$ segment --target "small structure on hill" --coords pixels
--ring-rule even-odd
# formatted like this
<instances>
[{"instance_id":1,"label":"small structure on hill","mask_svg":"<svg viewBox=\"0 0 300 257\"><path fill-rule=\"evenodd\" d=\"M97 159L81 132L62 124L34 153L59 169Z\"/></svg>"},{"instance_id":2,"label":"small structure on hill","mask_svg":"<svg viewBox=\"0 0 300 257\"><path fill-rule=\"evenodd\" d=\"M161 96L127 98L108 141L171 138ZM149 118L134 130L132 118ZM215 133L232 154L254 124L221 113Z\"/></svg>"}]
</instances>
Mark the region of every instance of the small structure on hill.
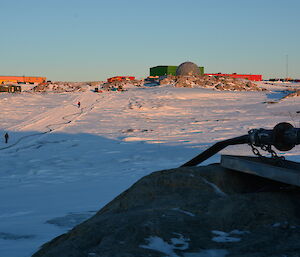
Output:
<instances>
[{"instance_id":1,"label":"small structure on hill","mask_svg":"<svg viewBox=\"0 0 300 257\"><path fill-rule=\"evenodd\" d=\"M199 67L195 64L191 62L184 62L177 67L176 72L176 76L193 76L201 75Z\"/></svg>"},{"instance_id":2,"label":"small structure on hill","mask_svg":"<svg viewBox=\"0 0 300 257\"><path fill-rule=\"evenodd\" d=\"M21 92L21 86L13 85L0 85L0 92L5 92L10 93Z\"/></svg>"},{"instance_id":3,"label":"small structure on hill","mask_svg":"<svg viewBox=\"0 0 300 257\"><path fill-rule=\"evenodd\" d=\"M107 81L109 83L116 81L128 81L135 80L135 77L133 76L116 76L114 77L108 78Z\"/></svg>"}]
</instances>

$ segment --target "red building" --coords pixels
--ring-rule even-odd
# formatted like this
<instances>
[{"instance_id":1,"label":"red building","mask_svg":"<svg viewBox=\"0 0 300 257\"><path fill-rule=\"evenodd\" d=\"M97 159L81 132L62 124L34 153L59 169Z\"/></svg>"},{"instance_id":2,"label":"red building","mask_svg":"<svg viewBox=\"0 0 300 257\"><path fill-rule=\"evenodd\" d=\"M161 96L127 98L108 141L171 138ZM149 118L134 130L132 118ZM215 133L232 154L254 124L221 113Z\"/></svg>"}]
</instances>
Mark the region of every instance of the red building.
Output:
<instances>
[{"instance_id":1,"label":"red building","mask_svg":"<svg viewBox=\"0 0 300 257\"><path fill-rule=\"evenodd\" d=\"M109 78L108 77L107 82L110 82L108 83L115 81L120 81L129 80L133 80L136 78L132 76L114 76L116 77Z\"/></svg>"},{"instance_id":2,"label":"red building","mask_svg":"<svg viewBox=\"0 0 300 257\"><path fill-rule=\"evenodd\" d=\"M225 76L229 77L245 79L253 81L262 81L262 75L260 75L254 74L256 75L250 74L239 74L235 73L231 74L226 74L218 73L212 74L208 73L203 75L214 76Z\"/></svg>"}]
</instances>

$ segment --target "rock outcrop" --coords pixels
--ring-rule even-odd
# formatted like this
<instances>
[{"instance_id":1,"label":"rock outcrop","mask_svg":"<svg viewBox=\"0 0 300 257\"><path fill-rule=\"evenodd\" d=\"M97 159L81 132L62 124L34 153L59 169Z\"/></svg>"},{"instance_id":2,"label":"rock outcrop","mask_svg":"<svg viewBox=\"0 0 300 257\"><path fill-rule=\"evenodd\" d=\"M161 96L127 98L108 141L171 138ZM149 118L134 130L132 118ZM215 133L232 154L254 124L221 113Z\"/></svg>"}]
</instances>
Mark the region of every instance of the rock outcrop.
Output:
<instances>
[{"instance_id":1,"label":"rock outcrop","mask_svg":"<svg viewBox=\"0 0 300 257\"><path fill-rule=\"evenodd\" d=\"M141 87L144 83L144 81L140 80L121 80L123 81L119 81L107 82L102 84L102 89L109 90L113 88L116 88L121 87L125 89L130 88L137 87Z\"/></svg>"},{"instance_id":2,"label":"rock outcrop","mask_svg":"<svg viewBox=\"0 0 300 257\"><path fill-rule=\"evenodd\" d=\"M296 97L300 96L300 90L295 89L295 90L292 91L284 97L283 98L283 99L287 98Z\"/></svg>"},{"instance_id":3,"label":"rock outcrop","mask_svg":"<svg viewBox=\"0 0 300 257\"><path fill-rule=\"evenodd\" d=\"M162 85L166 84L169 85L173 85L176 87L198 87L211 88L217 90L240 91L262 91L267 90L259 87L254 83L250 81L246 80L229 77L209 76L206 75L202 76L169 76L159 82Z\"/></svg>"},{"instance_id":4,"label":"rock outcrop","mask_svg":"<svg viewBox=\"0 0 300 257\"><path fill-rule=\"evenodd\" d=\"M81 257L86 256L117 257L182 256L186 257L209 256L259 257L264 256L272 257L283 256L300 256L300 190L261 178L225 169L216 164L204 167L182 168L155 172L143 178L104 207L93 217L64 234L45 244L33 257Z\"/></svg>"},{"instance_id":5,"label":"rock outcrop","mask_svg":"<svg viewBox=\"0 0 300 257\"><path fill-rule=\"evenodd\" d=\"M78 92L87 91L89 84L82 82L49 82L45 83L41 83L33 88L32 90L35 92L54 92L58 93L69 92Z\"/></svg>"}]
</instances>

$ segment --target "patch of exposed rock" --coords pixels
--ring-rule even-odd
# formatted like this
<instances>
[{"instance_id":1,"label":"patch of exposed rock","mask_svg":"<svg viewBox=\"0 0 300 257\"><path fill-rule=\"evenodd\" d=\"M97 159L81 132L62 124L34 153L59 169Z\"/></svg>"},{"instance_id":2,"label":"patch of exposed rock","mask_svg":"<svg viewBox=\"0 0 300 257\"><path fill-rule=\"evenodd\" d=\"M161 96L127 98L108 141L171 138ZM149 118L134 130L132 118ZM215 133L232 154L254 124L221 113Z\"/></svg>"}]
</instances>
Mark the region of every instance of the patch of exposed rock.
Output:
<instances>
[{"instance_id":1,"label":"patch of exposed rock","mask_svg":"<svg viewBox=\"0 0 300 257\"><path fill-rule=\"evenodd\" d=\"M42 83L36 86L32 89L35 92L54 92L58 93L67 92L79 92L86 91L89 86L87 83L79 82L52 82L50 83Z\"/></svg>"},{"instance_id":2,"label":"patch of exposed rock","mask_svg":"<svg viewBox=\"0 0 300 257\"><path fill-rule=\"evenodd\" d=\"M111 90L109 89L116 88L123 88L123 89L135 87L139 87L143 85L145 83L141 80L132 80L126 81L128 80L125 80L121 81L116 81L104 83L102 85L102 89Z\"/></svg>"},{"instance_id":3,"label":"patch of exposed rock","mask_svg":"<svg viewBox=\"0 0 300 257\"><path fill-rule=\"evenodd\" d=\"M265 179L228 170L215 164L203 167L183 168L155 172L143 178L104 207L94 216L65 234L58 237L43 246L33 257L81 257L85 256L118 257L157 257L170 256L174 257L207 256L257 257L266 256L270 257L287 256L294 257L299 256L300 248L300 191ZM208 255L213 253L218 255Z\"/></svg>"},{"instance_id":4,"label":"patch of exposed rock","mask_svg":"<svg viewBox=\"0 0 300 257\"><path fill-rule=\"evenodd\" d=\"M283 96L283 100L285 98L297 97L300 96L300 90L296 90L290 93L284 97Z\"/></svg>"},{"instance_id":5,"label":"patch of exposed rock","mask_svg":"<svg viewBox=\"0 0 300 257\"><path fill-rule=\"evenodd\" d=\"M267 90L259 87L254 83L250 81L236 78L219 76L209 76L203 75L205 76L169 76L164 79L160 81L160 84L172 84L176 87L199 87L210 88L218 90L241 91L262 91Z\"/></svg>"}]
</instances>

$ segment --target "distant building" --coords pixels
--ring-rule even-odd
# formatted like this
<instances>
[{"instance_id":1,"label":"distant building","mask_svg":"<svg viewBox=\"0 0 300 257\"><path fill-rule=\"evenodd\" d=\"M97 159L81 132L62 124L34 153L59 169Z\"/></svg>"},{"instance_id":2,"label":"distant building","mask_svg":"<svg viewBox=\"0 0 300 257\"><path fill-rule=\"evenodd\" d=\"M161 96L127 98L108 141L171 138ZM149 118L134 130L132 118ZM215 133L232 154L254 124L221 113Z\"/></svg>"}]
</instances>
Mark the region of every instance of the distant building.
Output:
<instances>
[{"instance_id":1,"label":"distant building","mask_svg":"<svg viewBox=\"0 0 300 257\"><path fill-rule=\"evenodd\" d=\"M126 81L133 80L136 78L132 76L116 76L114 77L109 78L108 77L107 82L111 83L109 82L118 81Z\"/></svg>"},{"instance_id":2,"label":"distant building","mask_svg":"<svg viewBox=\"0 0 300 257\"><path fill-rule=\"evenodd\" d=\"M274 82L288 82L299 83L300 81L300 79L286 78L270 78L269 81Z\"/></svg>"},{"instance_id":3,"label":"distant building","mask_svg":"<svg viewBox=\"0 0 300 257\"><path fill-rule=\"evenodd\" d=\"M229 77L245 79L253 81L262 81L262 75L246 74L240 74L234 73L230 74L216 73L208 73L203 75L214 76L225 76Z\"/></svg>"},{"instance_id":4,"label":"distant building","mask_svg":"<svg viewBox=\"0 0 300 257\"><path fill-rule=\"evenodd\" d=\"M191 76L195 75L196 76L203 75L203 74L200 70L200 69L195 63L189 62L184 62L177 67L176 71L176 75L179 76Z\"/></svg>"},{"instance_id":5,"label":"distant building","mask_svg":"<svg viewBox=\"0 0 300 257\"><path fill-rule=\"evenodd\" d=\"M150 76L157 76L174 75L174 76L176 75L176 71L179 66L155 66L150 68ZM204 67L198 67L200 72L199 76L204 74Z\"/></svg>"},{"instance_id":6,"label":"distant building","mask_svg":"<svg viewBox=\"0 0 300 257\"><path fill-rule=\"evenodd\" d=\"M31 84L36 83L41 83L46 82L46 77L36 77L18 76L0 76L0 84L11 83L27 83Z\"/></svg>"},{"instance_id":7,"label":"distant building","mask_svg":"<svg viewBox=\"0 0 300 257\"><path fill-rule=\"evenodd\" d=\"M21 86L13 85L0 85L0 92L5 92L10 93L21 92Z\"/></svg>"}]
</instances>

